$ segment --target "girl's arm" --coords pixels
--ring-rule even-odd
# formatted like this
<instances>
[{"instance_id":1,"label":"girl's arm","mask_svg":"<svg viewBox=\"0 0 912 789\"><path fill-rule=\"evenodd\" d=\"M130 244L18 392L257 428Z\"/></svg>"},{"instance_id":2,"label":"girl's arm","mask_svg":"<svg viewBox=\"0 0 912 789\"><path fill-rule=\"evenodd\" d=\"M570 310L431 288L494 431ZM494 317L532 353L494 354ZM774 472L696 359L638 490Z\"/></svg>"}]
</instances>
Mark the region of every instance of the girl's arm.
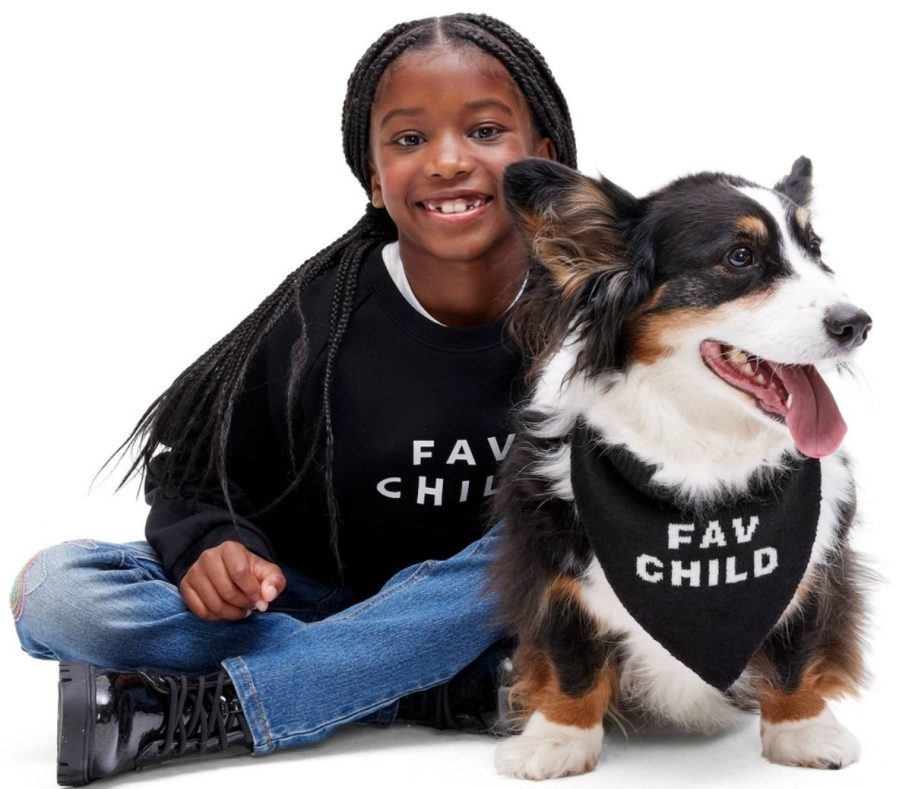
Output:
<instances>
[{"instance_id":1,"label":"girl's arm","mask_svg":"<svg viewBox=\"0 0 912 789\"><path fill-rule=\"evenodd\" d=\"M229 491L236 513L233 519L220 490L202 491L191 483L184 486L180 493L160 487L155 472L163 464L165 452L153 457L145 483L145 500L151 507L146 521L145 534L147 540L159 555L166 574L175 584L179 584L184 575L204 551L229 540L236 541L252 552L271 562L277 560L268 535L249 519L237 513L252 512L253 508L248 496L238 485L229 479Z\"/></svg>"},{"instance_id":2,"label":"girl's arm","mask_svg":"<svg viewBox=\"0 0 912 789\"><path fill-rule=\"evenodd\" d=\"M166 449L152 458L145 480L145 498L150 507L145 529L146 538L159 555L166 575L177 586L208 551L210 561L214 550L229 542L238 547L227 549L236 566L240 561L238 549L243 549L246 562L252 566L255 559L274 567L277 557L266 524L276 522L276 518L259 518L254 514L280 493L290 478L284 415L284 395L288 377L288 357L291 346L299 332L297 321L290 315L273 327L253 356L232 416L226 459L227 487L234 514L230 511L219 483L212 479L204 481L202 471L192 473L178 491L176 484L163 485L163 470L171 448ZM177 477L187 470L178 463Z\"/></svg>"}]
</instances>

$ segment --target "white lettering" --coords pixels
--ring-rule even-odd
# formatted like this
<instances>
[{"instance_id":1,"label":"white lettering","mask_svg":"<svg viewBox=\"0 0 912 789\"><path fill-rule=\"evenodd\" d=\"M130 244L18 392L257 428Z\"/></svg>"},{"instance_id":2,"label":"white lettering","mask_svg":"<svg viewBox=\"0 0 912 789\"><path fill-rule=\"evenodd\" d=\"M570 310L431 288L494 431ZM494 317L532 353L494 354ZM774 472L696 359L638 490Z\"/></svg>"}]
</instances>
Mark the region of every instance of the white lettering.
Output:
<instances>
[{"instance_id":1,"label":"white lettering","mask_svg":"<svg viewBox=\"0 0 912 789\"><path fill-rule=\"evenodd\" d=\"M749 522L747 529L744 528L742 518L737 518L733 519L733 526L738 544L742 544L751 541L754 535L756 529L759 524L759 516L751 516Z\"/></svg>"},{"instance_id":2,"label":"white lettering","mask_svg":"<svg viewBox=\"0 0 912 789\"><path fill-rule=\"evenodd\" d=\"M434 506L442 506L444 478L436 478L433 488L427 485L427 478L422 475L419 479L417 499L417 504L424 504L426 498L429 493L433 495L434 499Z\"/></svg>"},{"instance_id":3,"label":"white lettering","mask_svg":"<svg viewBox=\"0 0 912 789\"><path fill-rule=\"evenodd\" d=\"M747 572L738 573L736 567L738 557L732 556L726 558L726 570L725 583L730 584L737 583L746 580L748 576Z\"/></svg>"},{"instance_id":4,"label":"white lettering","mask_svg":"<svg viewBox=\"0 0 912 789\"><path fill-rule=\"evenodd\" d=\"M487 439L495 460L499 461L503 460L510 448L514 439L515 435L511 433L506 438L502 449L498 446L496 437L490 437Z\"/></svg>"},{"instance_id":5,"label":"white lettering","mask_svg":"<svg viewBox=\"0 0 912 789\"><path fill-rule=\"evenodd\" d=\"M690 566L688 570L683 569L683 562L679 560L672 560L672 578L671 582L673 586L682 586L682 578L688 578L690 587L699 587L700 583L700 562L696 560L690 562Z\"/></svg>"},{"instance_id":6,"label":"white lettering","mask_svg":"<svg viewBox=\"0 0 912 789\"><path fill-rule=\"evenodd\" d=\"M470 483L467 479L461 482L461 491L459 501L463 502L467 501Z\"/></svg>"},{"instance_id":7,"label":"white lettering","mask_svg":"<svg viewBox=\"0 0 912 789\"><path fill-rule=\"evenodd\" d=\"M641 579L650 583L659 583L663 578L663 574L661 571L663 567L662 563L658 558L645 554L641 554L637 559L637 574ZM657 569L651 572L648 567L650 564L655 565Z\"/></svg>"},{"instance_id":8,"label":"white lettering","mask_svg":"<svg viewBox=\"0 0 912 789\"><path fill-rule=\"evenodd\" d=\"M699 548L704 549L714 545L721 547L726 547L727 545L724 535L718 521L714 520L709 522L708 526L704 532L702 540Z\"/></svg>"},{"instance_id":9,"label":"white lettering","mask_svg":"<svg viewBox=\"0 0 912 789\"><path fill-rule=\"evenodd\" d=\"M708 577L707 586L713 587L718 585L719 575L719 560L714 558L709 560L708 565Z\"/></svg>"},{"instance_id":10,"label":"white lettering","mask_svg":"<svg viewBox=\"0 0 912 789\"><path fill-rule=\"evenodd\" d=\"M423 450L433 448L435 442L432 440L413 440L413 465L417 466L420 465L423 458L428 458L432 457L432 452Z\"/></svg>"},{"instance_id":11,"label":"white lettering","mask_svg":"<svg viewBox=\"0 0 912 789\"><path fill-rule=\"evenodd\" d=\"M778 557L777 550L771 547L757 549L754 553L754 577L758 577L772 573L778 566Z\"/></svg>"},{"instance_id":12,"label":"white lettering","mask_svg":"<svg viewBox=\"0 0 912 789\"><path fill-rule=\"evenodd\" d=\"M457 440L446 462L449 466L458 461L462 461L472 466L476 465L476 462L467 440L462 439Z\"/></svg>"},{"instance_id":13,"label":"white lettering","mask_svg":"<svg viewBox=\"0 0 912 789\"><path fill-rule=\"evenodd\" d=\"M689 536L685 535L684 532L693 532L695 528L693 524L675 524L673 523L668 525L668 549L673 550L678 548L683 544L690 544L692 540Z\"/></svg>"},{"instance_id":14,"label":"white lettering","mask_svg":"<svg viewBox=\"0 0 912 789\"><path fill-rule=\"evenodd\" d=\"M483 496L487 497L491 496L496 492L493 486L494 476L489 474L486 478L485 486Z\"/></svg>"},{"instance_id":15,"label":"white lettering","mask_svg":"<svg viewBox=\"0 0 912 789\"><path fill-rule=\"evenodd\" d=\"M376 487L380 494L386 497L394 499L401 499L401 491L391 490L389 486L394 483L401 484L402 478L400 477L392 477L381 480Z\"/></svg>"}]
</instances>

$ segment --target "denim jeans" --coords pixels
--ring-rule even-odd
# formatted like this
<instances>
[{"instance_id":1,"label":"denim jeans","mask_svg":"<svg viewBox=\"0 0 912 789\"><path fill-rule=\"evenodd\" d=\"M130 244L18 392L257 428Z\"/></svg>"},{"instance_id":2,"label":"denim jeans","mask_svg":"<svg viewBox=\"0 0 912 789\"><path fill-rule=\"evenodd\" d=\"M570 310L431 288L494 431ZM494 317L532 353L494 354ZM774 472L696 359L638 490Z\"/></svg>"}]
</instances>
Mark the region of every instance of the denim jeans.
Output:
<instances>
[{"instance_id":1,"label":"denim jeans","mask_svg":"<svg viewBox=\"0 0 912 789\"><path fill-rule=\"evenodd\" d=\"M445 682L478 658L494 663L509 650L505 634L489 622L495 600L481 593L497 533L497 527L450 559L426 561L399 571L373 596L356 604L349 589L327 587L282 564L288 586L266 611L239 621L206 622L188 611L176 586L166 579L154 550L144 541L116 544L84 540L69 541L40 552L18 573L10 601L23 650L35 657L88 663L128 671L143 668L164 672L208 673L223 665L235 685L258 754L322 740L336 728L351 721L389 723L394 719L401 696Z\"/></svg>"}]
</instances>

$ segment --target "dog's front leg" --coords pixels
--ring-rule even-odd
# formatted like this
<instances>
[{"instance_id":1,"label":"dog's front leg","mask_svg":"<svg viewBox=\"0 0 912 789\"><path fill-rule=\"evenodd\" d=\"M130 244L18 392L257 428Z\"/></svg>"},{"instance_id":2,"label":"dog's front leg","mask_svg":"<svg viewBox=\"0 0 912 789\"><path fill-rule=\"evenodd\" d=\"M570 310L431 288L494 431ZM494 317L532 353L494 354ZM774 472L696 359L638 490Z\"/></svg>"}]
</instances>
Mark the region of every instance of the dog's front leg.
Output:
<instances>
[{"instance_id":1,"label":"dog's front leg","mask_svg":"<svg viewBox=\"0 0 912 789\"><path fill-rule=\"evenodd\" d=\"M519 677L512 694L526 713L531 715L521 735L507 739L498 745L494 761L498 772L519 778L542 779L580 774L593 770L601 753L603 738L603 718L614 700L615 670L607 665L612 642L598 635L595 623L580 602L578 581L567 577L554 579L548 590L544 604L544 613L535 636L521 636L515 662Z\"/></svg>"},{"instance_id":2,"label":"dog's front leg","mask_svg":"<svg viewBox=\"0 0 912 789\"><path fill-rule=\"evenodd\" d=\"M765 664L766 681L760 691L762 753L772 763L837 770L858 760L860 748L857 739L835 718L826 701L855 693L865 677L861 655L861 628L863 613L858 591L860 570L851 555L842 555L808 583L801 611L788 624L777 629L764 646L762 659Z\"/></svg>"},{"instance_id":3,"label":"dog's front leg","mask_svg":"<svg viewBox=\"0 0 912 789\"><path fill-rule=\"evenodd\" d=\"M824 697L815 686L822 678L810 674L794 692L768 690L761 702L761 738L763 755L772 762L789 765L829 769L838 769L857 761L860 748L857 740L836 718L828 707Z\"/></svg>"}]
</instances>

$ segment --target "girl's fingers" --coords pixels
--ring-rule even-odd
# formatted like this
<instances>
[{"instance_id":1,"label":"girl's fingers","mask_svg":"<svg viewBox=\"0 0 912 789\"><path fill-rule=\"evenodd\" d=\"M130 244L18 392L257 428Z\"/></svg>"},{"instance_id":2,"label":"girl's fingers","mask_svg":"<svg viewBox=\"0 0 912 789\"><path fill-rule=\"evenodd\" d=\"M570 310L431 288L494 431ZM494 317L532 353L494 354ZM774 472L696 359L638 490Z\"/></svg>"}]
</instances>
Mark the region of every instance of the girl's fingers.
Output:
<instances>
[{"instance_id":1,"label":"girl's fingers","mask_svg":"<svg viewBox=\"0 0 912 789\"><path fill-rule=\"evenodd\" d=\"M272 602L284 589L286 585L286 580L284 575L278 567L278 566L268 562L262 561L261 565L256 568L256 576L258 584L258 588L264 599L268 602Z\"/></svg>"},{"instance_id":2,"label":"girl's fingers","mask_svg":"<svg viewBox=\"0 0 912 789\"><path fill-rule=\"evenodd\" d=\"M195 591L189 583L182 582L180 588L181 595L188 609L199 618L209 620L212 616Z\"/></svg>"},{"instance_id":3,"label":"girl's fingers","mask_svg":"<svg viewBox=\"0 0 912 789\"><path fill-rule=\"evenodd\" d=\"M222 600L236 607L248 609L255 602L250 593L244 589L244 572L238 572L235 566L240 563L234 558L216 554L211 557L204 565L206 576ZM253 590L258 590L254 579ZM252 585L247 583L248 588Z\"/></svg>"},{"instance_id":4,"label":"girl's fingers","mask_svg":"<svg viewBox=\"0 0 912 789\"><path fill-rule=\"evenodd\" d=\"M236 620L244 618L248 612L247 608L234 605L224 600L220 595L208 577L201 573L197 573L189 581L189 586L197 595L209 616L201 617L207 619L219 620L223 619Z\"/></svg>"},{"instance_id":5,"label":"girl's fingers","mask_svg":"<svg viewBox=\"0 0 912 789\"><path fill-rule=\"evenodd\" d=\"M223 543L223 549L221 557L226 576L245 598L244 603L253 605L260 597L260 585L253 569L254 563L260 559L242 545L235 542Z\"/></svg>"}]
</instances>

